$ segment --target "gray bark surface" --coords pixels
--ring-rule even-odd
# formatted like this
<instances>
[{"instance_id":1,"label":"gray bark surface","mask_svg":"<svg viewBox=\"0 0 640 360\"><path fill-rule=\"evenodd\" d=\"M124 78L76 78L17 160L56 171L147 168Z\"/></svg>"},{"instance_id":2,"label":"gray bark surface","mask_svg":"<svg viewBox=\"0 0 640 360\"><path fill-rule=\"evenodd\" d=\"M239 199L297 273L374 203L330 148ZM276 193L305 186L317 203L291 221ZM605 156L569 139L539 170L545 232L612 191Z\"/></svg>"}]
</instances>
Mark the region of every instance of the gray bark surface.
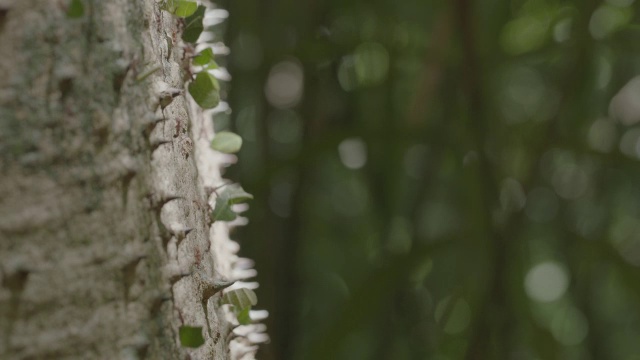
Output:
<instances>
[{"instance_id":1,"label":"gray bark surface","mask_svg":"<svg viewBox=\"0 0 640 360\"><path fill-rule=\"evenodd\" d=\"M248 338L234 335L231 315L221 304L216 282L240 279L248 261L236 257L237 244L228 238L229 226L225 223L211 224L208 208L216 194L206 189L222 184L219 167L233 159L215 152L207 147L213 134L209 114L203 114L183 92L162 110L158 100L172 88L184 90L186 64L178 19L162 10L155 0L130 0L86 1L82 18L67 18L68 0L0 0L0 359L207 359L252 358L256 348ZM181 347L177 334L181 325L202 326L205 344L195 349ZM157 67L156 71L141 81L136 78ZM260 327L244 329L250 333Z\"/></svg>"}]
</instances>

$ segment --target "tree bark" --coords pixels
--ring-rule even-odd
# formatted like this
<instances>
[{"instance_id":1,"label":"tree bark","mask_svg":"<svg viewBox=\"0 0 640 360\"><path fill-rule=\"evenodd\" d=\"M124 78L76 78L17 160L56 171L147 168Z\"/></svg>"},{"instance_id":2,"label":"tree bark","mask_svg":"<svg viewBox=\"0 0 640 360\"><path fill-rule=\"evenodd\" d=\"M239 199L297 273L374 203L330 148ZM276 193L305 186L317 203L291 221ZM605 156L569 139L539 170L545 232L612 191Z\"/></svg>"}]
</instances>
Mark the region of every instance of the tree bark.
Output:
<instances>
[{"instance_id":1,"label":"tree bark","mask_svg":"<svg viewBox=\"0 0 640 360\"><path fill-rule=\"evenodd\" d=\"M256 346L246 338L233 335L233 317L221 303L216 282L240 279L246 262L235 255L237 244L229 239L229 223L211 223L208 209L216 193L209 190L223 184L219 168L233 159L208 148L213 132L209 113L203 113L183 92L189 58L184 55L179 19L162 10L156 0L83 0L84 10L80 17L68 17L70 0L0 0L0 267L0 359L252 359ZM202 327L205 344L197 348L182 347L178 335L180 326Z\"/></svg>"}]
</instances>

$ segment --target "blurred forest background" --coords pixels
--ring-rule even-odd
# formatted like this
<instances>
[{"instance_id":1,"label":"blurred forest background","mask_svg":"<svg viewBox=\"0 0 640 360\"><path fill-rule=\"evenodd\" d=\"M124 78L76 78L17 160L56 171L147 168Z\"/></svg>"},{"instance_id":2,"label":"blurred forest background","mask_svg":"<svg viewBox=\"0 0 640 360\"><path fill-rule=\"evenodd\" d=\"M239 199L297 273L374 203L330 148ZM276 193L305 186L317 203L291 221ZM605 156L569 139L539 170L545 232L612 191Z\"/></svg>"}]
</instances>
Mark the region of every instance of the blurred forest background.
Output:
<instances>
[{"instance_id":1,"label":"blurred forest background","mask_svg":"<svg viewBox=\"0 0 640 360\"><path fill-rule=\"evenodd\" d=\"M222 89L232 110L214 117L216 130L232 130L245 139L239 160L226 174L256 196L247 213L250 223L235 233L245 255L257 261L259 307L269 310L268 327L272 342L262 348L259 359L525 359L640 359L640 105L640 59L639 5L632 0L225 0L220 4L231 16L215 30L223 34L231 54L218 58L234 79Z\"/></svg>"}]
</instances>

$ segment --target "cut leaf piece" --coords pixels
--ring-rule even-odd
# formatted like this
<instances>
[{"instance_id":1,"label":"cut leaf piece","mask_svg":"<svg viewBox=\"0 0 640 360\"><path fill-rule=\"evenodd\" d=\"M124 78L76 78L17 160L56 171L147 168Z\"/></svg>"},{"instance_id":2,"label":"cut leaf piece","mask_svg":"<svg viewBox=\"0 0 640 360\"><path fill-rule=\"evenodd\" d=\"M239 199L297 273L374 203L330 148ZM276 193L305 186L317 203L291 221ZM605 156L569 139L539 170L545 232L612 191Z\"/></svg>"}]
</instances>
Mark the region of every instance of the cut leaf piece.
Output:
<instances>
[{"instance_id":1,"label":"cut leaf piece","mask_svg":"<svg viewBox=\"0 0 640 360\"><path fill-rule=\"evenodd\" d=\"M253 306L257 304L257 295L251 289L245 288L239 288L241 289L232 290L227 292L223 295L222 302L224 304L229 304L233 305L237 309L244 309Z\"/></svg>"},{"instance_id":2,"label":"cut leaf piece","mask_svg":"<svg viewBox=\"0 0 640 360\"><path fill-rule=\"evenodd\" d=\"M237 216L236 213L231 210L231 206L227 201L221 200L217 197L215 204L215 208L211 215L212 221L231 221L235 220Z\"/></svg>"},{"instance_id":3,"label":"cut leaf piece","mask_svg":"<svg viewBox=\"0 0 640 360\"><path fill-rule=\"evenodd\" d=\"M226 131L221 132L217 133L211 143L211 147L215 150L225 153L234 153L238 152L241 148L242 144L242 138L238 135L232 132Z\"/></svg>"},{"instance_id":4,"label":"cut leaf piece","mask_svg":"<svg viewBox=\"0 0 640 360\"><path fill-rule=\"evenodd\" d=\"M214 56L213 52L211 48L206 48L206 49L202 51L195 56L192 62L196 65L204 66L207 65L214 60Z\"/></svg>"},{"instance_id":5,"label":"cut leaf piece","mask_svg":"<svg viewBox=\"0 0 640 360\"><path fill-rule=\"evenodd\" d=\"M195 43L204 29L203 22L204 15L206 7L201 4L194 13L190 16L185 19L185 28L183 32L182 39L186 42Z\"/></svg>"},{"instance_id":6,"label":"cut leaf piece","mask_svg":"<svg viewBox=\"0 0 640 360\"><path fill-rule=\"evenodd\" d=\"M179 17L188 17L196 12L198 5L195 1L191 0L166 0L164 9Z\"/></svg>"},{"instance_id":7,"label":"cut leaf piece","mask_svg":"<svg viewBox=\"0 0 640 360\"><path fill-rule=\"evenodd\" d=\"M239 311L236 316L238 321L241 325L246 325L250 324L252 320L250 316L250 314L251 306L248 306Z\"/></svg>"},{"instance_id":8,"label":"cut leaf piece","mask_svg":"<svg viewBox=\"0 0 640 360\"><path fill-rule=\"evenodd\" d=\"M189 84L189 92L199 106L205 109L210 109L216 107L219 102L219 86L216 78L205 71L197 74L196 79Z\"/></svg>"},{"instance_id":9,"label":"cut leaf piece","mask_svg":"<svg viewBox=\"0 0 640 360\"><path fill-rule=\"evenodd\" d=\"M187 347L196 348L204 344L204 339L202 335L202 327L181 326L179 329L179 336L182 346Z\"/></svg>"},{"instance_id":10,"label":"cut leaf piece","mask_svg":"<svg viewBox=\"0 0 640 360\"><path fill-rule=\"evenodd\" d=\"M244 202L253 198L253 196L242 189L241 185L235 184L230 184L224 188L224 189L216 198L215 207L211 215L213 221L233 221L237 216L231 208L232 205Z\"/></svg>"},{"instance_id":11,"label":"cut leaf piece","mask_svg":"<svg viewBox=\"0 0 640 360\"><path fill-rule=\"evenodd\" d=\"M219 68L218 64L214 61L212 60L209 64L205 66L205 69L208 70L217 69Z\"/></svg>"},{"instance_id":12,"label":"cut leaf piece","mask_svg":"<svg viewBox=\"0 0 640 360\"><path fill-rule=\"evenodd\" d=\"M67 14L66 14L68 18L78 18L83 16L84 12L84 6L82 2L82 0L71 0L71 1L67 10Z\"/></svg>"},{"instance_id":13,"label":"cut leaf piece","mask_svg":"<svg viewBox=\"0 0 640 360\"><path fill-rule=\"evenodd\" d=\"M215 56L211 48L207 48L194 57L193 60L194 65L198 65L203 67L207 70L216 69L218 68L218 66L214 59Z\"/></svg>"},{"instance_id":14,"label":"cut leaf piece","mask_svg":"<svg viewBox=\"0 0 640 360\"><path fill-rule=\"evenodd\" d=\"M224 189L220 196L221 197L226 199L232 204L236 204L245 202L254 198L252 194L246 192L239 184L228 184Z\"/></svg>"}]
</instances>

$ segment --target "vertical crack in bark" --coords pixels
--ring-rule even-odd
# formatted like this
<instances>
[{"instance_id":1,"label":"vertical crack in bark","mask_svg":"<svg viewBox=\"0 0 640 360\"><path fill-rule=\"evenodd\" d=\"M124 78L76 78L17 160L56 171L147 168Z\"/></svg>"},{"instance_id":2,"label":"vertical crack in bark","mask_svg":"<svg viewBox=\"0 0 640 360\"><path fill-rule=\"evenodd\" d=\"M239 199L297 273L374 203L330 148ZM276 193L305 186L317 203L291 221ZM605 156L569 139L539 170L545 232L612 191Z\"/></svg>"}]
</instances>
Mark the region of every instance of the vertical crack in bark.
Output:
<instances>
[{"instance_id":1,"label":"vertical crack in bark","mask_svg":"<svg viewBox=\"0 0 640 360\"><path fill-rule=\"evenodd\" d=\"M15 323L18 318L20 302L20 298L27 282L29 275L29 270L19 263L14 269L7 269L2 279L2 286L10 291L9 305L6 310L7 311L6 315L7 319L5 323L5 327L3 340L4 348L9 350L10 342L10 337Z\"/></svg>"}]
</instances>

